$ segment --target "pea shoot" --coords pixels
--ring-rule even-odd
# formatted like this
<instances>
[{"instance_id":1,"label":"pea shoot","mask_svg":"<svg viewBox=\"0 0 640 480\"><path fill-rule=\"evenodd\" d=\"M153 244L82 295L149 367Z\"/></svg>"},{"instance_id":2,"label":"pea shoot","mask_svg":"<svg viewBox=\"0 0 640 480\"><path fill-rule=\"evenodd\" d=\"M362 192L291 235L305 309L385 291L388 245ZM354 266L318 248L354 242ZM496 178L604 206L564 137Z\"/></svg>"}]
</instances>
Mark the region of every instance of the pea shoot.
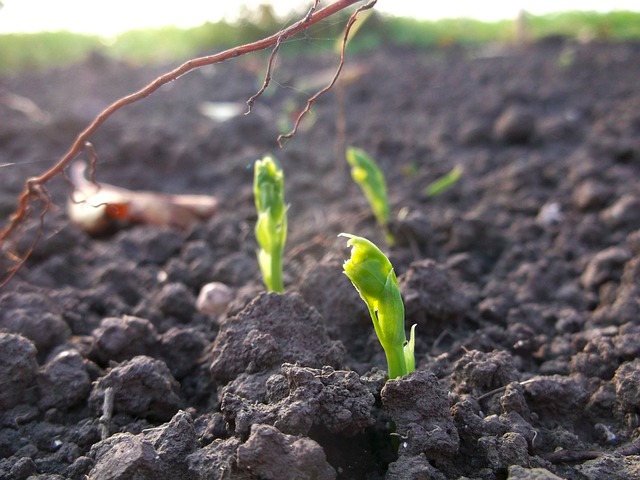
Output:
<instances>
[{"instance_id":1,"label":"pea shoot","mask_svg":"<svg viewBox=\"0 0 640 480\"><path fill-rule=\"evenodd\" d=\"M348 147L346 153L346 158L351 167L351 175L353 179L359 186L367 199L371 209L379 225L384 229L386 238L389 245L393 245L395 240L388 227L388 223L390 214L385 177L373 158L367 154L364 150L354 147Z\"/></svg>"},{"instance_id":2,"label":"pea shoot","mask_svg":"<svg viewBox=\"0 0 640 480\"><path fill-rule=\"evenodd\" d=\"M256 238L260 248L257 253L258 261L265 285L267 290L282 293L284 289L282 274L282 260L287 231L287 207L284 202L284 174L274 157L267 155L261 160L256 160L254 168L254 192L255 204L258 217L255 229Z\"/></svg>"},{"instance_id":3,"label":"pea shoot","mask_svg":"<svg viewBox=\"0 0 640 480\"><path fill-rule=\"evenodd\" d=\"M350 280L367 306L378 338L385 352L388 366L389 379L403 376L415 370L414 348L415 344L415 324L411 329L409 341L407 341L405 331L404 306L401 296L395 272L389 260L375 244L364 238L345 233L339 235L349 239L347 245L352 247L350 259L346 260L343 265L344 272Z\"/></svg>"}]
</instances>

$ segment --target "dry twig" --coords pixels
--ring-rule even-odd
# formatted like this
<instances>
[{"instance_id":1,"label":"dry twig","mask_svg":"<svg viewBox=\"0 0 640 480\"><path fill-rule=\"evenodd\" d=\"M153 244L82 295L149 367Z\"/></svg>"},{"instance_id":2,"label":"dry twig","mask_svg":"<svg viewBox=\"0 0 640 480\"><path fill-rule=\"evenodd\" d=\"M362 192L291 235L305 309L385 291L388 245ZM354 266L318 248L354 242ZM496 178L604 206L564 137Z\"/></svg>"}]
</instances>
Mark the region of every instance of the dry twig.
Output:
<instances>
[{"instance_id":1,"label":"dry twig","mask_svg":"<svg viewBox=\"0 0 640 480\"><path fill-rule=\"evenodd\" d=\"M304 109L300 112L295 121L292 130L286 134L279 135L277 141L279 146L282 147L284 141L290 139L296 134L302 119L309 111L318 98L327 92L332 89L338 79L344 64L347 42L351 28L356 21L359 14L363 11L371 9L377 2L377 0L369 0L369 2L355 10L349 19L345 28L343 37L340 60L339 64L333 77L330 83L311 97L309 99Z\"/></svg>"}]
</instances>

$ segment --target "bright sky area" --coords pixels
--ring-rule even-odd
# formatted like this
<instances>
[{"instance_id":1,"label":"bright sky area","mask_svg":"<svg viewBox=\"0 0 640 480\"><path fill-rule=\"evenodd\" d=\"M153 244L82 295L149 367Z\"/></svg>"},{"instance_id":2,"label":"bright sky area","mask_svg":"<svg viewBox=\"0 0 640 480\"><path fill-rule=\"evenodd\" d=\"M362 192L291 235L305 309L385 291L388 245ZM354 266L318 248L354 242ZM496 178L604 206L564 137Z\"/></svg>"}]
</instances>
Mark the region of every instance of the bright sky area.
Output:
<instances>
[{"instance_id":1,"label":"bright sky area","mask_svg":"<svg viewBox=\"0 0 640 480\"><path fill-rule=\"evenodd\" d=\"M216 21L222 18L236 19L241 4L253 7L265 2L261 0L230 1L210 0L188 0L172 1L150 0L0 0L5 5L0 11L0 33L67 30L83 33L91 33L109 37L127 30L172 25L187 27L197 26L207 21ZM508 2L501 0L453 0L445 1L413 0L379 0L375 8L380 12L401 16L409 16L426 19L469 17L489 21L515 17L521 9L533 14L543 14L571 10L596 11L627 10L640 11L640 0L516 0ZM312 0L271 0L277 13L284 15L295 9L305 8L312 4ZM320 1L320 6L329 4L330 0Z\"/></svg>"}]
</instances>

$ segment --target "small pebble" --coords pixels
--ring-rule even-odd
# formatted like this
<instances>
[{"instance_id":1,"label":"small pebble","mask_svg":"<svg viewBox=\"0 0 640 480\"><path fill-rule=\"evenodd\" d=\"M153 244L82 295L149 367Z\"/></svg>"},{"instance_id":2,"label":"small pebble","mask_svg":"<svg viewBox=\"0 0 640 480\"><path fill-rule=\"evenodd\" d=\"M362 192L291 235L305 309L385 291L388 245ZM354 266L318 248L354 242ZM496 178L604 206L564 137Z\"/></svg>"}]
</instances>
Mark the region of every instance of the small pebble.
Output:
<instances>
[{"instance_id":1,"label":"small pebble","mask_svg":"<svg viewBox=\"0 0 640 480\"><path fill-rule=\"evenodd\" d=\"M549 226L556 225L562 222L564 216L562 212L560 204L556 202L545 204L540 210L536 218L537 223L542 226Z\"/></svg>"},{"instance_id":2,"label":"small pebble","mask_svg":"<svg viewBox=\"0 0 640 480\"><path fill-rule=\"evenodd\" d=\"M203 286L196 301L196 308L200 313L212 315L219 315L226 311L228 305L233 298L233 291L226 284L219 282L212 282Z\"/></svg>"}]
</instances>

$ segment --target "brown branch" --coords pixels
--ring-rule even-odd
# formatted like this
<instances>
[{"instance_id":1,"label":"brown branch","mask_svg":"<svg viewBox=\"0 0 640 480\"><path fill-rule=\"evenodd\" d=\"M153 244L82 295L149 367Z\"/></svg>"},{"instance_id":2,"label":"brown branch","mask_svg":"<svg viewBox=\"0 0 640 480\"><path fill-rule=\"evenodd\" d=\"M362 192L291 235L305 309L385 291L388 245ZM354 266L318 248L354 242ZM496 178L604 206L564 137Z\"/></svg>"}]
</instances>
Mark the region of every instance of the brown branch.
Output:
<instances>
[{"instance_id":1,"label":"brown branch","mask_svg":"<svg viewBox=\"0 0 640 480\"><path fill-rule=\"evenodd\" d=\"M268 60L267 69L263 83L263 84L256 94L250 97L246 102L248 109L245 115L250 114L254 105L256 100L261 96L268 87L271 81L272 75L273 65L276 57L281 45L282 37L279 37L276 44L272 50Z\"/></svg>"},{"instance_id":2,"label":"brown branch","mask_svg":"<svg viewBox=\"0 0 640 480\"><path fill-rule=\"evenodd\" d=\"M277 40L275 45L270 54L263 84L257 93L250 97L246 102L248 109L245 115L250 114L254 105L256 100L266 91L271 81L274 62L283 40L283 35L280 35ZM305 17L304 21L308 21L316 10L318 6L319 0L314 0L314 4Z\"/></svg>"},{"instance_id":3,"label":"brown branch","mask_svg":"<svg viewBox=\"0 0 640 480\"><path fill-rule=\"evenodd\" d=\"M8 223L0 233L0 250L11 234L15 233L28 216L30 206L34 200L48 198L44 185L59 174L81 153L89 139L103 123L117 111L147 97L164 85L173 81L185 74L201 67L214 64L279 45L283 41L342 10L364 0L338 0L317 11L319 0L314 0L314 5L304 18L275 34L261 40L226 50L218 53L189 60L176 68L158 77L141 89L116 101L106 108L79 134L66 154L52 167L40 175L27 180L21 193L18 197L17 206ZM0 288L8 282L19 269L32 251L40 236L38 234L34 243L20 261L16 268L11 269L9 277L0 283ZM351 25L355 22L355 12L350 19L345 34L346 38ZM366 5L359 8L356 12L373 6L376 0L372 0ZM41 221L49 209L49 204L44 204ZM341 58L341 65L338 74L345 59ZM328 88L319 93L324 93ZM306 110L310 108L312 101Z\"/></svg>"},{"instance_id":4,"label":"brown branch","mask_svg":"<svg viewBox=\"0 0 640 480\"><path fill-rule=\"evenodd\" d=\"M44 227L45 217L51 206L52 202L48 192L43 184L38 184L27 181L26 186L30 196L41 201L42 205L42 209L39 216L39 227L32 242L28 246L26 251L21 257L19 256L16 264L10 270L6 278L0 282L0 288L4 287L22 267L26 261L31 255L39 242L44 232ZM24 213L25 219L29 212L29 206L28 204Z\"/></svg>"},{"instance_id":5,"label":"brown branch","mask_svg":"<svg viewBox=\"0 0 640 480\"><path fill-rule=\"evenodd\" d=\"M344 65L346 48L351 28L356 21L359 14L363 11L371 9L377 2L377 0L369 0L368 3L356 9L349 19L345 28L343 37L340 60L339 64L331 81L328 85L309 98L305 107L300 113L296 119L293 128L289 133L279 135L277 139L278 146L282 147L284 140L287 140L291 138L297 133L301 120L309 111L318 98L333 88L339 76Z\"/></svg>"}]
</instances>

